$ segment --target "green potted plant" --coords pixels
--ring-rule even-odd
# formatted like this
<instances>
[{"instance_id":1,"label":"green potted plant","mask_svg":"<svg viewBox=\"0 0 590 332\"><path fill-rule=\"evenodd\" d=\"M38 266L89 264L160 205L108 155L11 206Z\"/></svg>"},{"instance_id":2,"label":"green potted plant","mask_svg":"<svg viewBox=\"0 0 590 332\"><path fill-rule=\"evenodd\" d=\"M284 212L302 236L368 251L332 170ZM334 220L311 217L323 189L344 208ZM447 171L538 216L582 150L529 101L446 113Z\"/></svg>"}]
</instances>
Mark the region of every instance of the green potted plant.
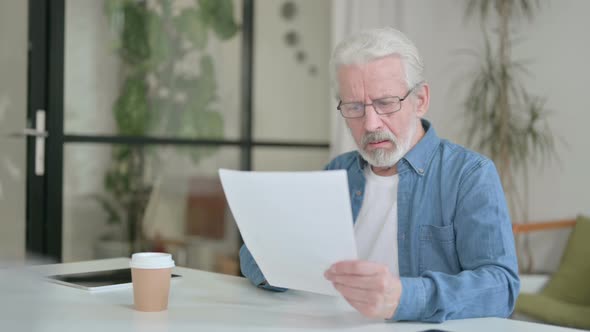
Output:
<instances>
[{"instance_id":1,"label":"green potted plant","mask_svg":"<svg viewBox=\"0 0 590 332\"><path fill-rule=\"evenodd\" d=\"M234 18L233 4L231 0L165 1L106 0L105 11L115 38L115 49L121 60L121 92L113 107L117 135L138 137L147 136L219 139L223 137L223 117L214 104L217 97L217 87L213 57L207 51L208 39L227 40L237 35L239 27ZM146 177L146 158L157 158L157 152L142 146L113 146L112 161L104 177L104 194L94 196L107 213L111 231L102 237L103 241L124 241L127 250L121 255L142 249L142 232L141 223L150 193L152 180ZM202 158L215 152L215 148L191 149L190 156L195 164Z\"/></svg>"},{"instance_id":2,"label":"green potted plant","mask_svg":"<svg viewBox=\"0 0 590 332\"><path fill-rule=\"evenodd\" d=\"M479 151L489 156L495 163L509 203L513 221L528 221L528 193L528 172L531 162L546 161L556 157L554 137L547 121L549 113L545 106L545 99L537 96L528 91L522 79L524 74L528 74L525 62L515 60L511 52L515 42L513 36L515 32L514 24L517 19L524 18L532 20L539 7L539 2L535 0L502 0L490 1L468 0L466 10L467 17L480 14L484 45L483 54L469 51L479 63L477 68L469 75L468 82L469 86L467 96L464 102L468 133L468 142ZM516 183L517 175L524 178L524 193L517 192Z\"/></svg>"}]
</instances>

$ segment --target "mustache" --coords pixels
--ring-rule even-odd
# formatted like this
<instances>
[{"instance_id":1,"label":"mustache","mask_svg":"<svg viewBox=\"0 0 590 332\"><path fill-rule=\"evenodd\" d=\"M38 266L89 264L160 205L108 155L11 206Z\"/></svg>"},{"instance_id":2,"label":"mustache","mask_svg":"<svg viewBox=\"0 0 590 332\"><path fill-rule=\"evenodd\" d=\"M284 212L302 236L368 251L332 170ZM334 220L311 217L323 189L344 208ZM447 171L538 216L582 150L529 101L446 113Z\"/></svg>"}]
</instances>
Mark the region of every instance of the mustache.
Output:
<instances>
[{"instance_id":1,"label":"mustache","mask_svg":"<svg viewBox=\"0 0 590 332\"><path fill-rule=\"evenodd\" d=\"M389 141L396 145L398 144L398 140L393 133L385 131L377 131L373 132L369 132L363 135L361 142L362 146L366 147L369 143L384 141Z\"/></svg>"}]
</instances>

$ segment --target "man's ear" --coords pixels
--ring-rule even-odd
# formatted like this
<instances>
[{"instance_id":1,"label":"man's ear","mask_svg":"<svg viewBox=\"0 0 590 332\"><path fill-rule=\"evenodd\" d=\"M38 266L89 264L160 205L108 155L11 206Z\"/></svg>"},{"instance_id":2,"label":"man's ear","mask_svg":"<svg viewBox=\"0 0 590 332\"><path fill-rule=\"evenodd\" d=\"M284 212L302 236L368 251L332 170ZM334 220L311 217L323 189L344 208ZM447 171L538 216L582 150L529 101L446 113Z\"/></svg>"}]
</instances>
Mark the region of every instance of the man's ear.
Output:
<instances>
[{"instance_id":1,"label":"man's ear","mask_svg":"<svg viewBox=\"0 0 590 332\"><path fill-rule=\"evenodd\" d=\"M425 116L429 108L430 96L428 83L424 83L414 92L415 98L414 96L415 101L416 109L417 116L421 118Z\"/></svg>"}]
</instances>

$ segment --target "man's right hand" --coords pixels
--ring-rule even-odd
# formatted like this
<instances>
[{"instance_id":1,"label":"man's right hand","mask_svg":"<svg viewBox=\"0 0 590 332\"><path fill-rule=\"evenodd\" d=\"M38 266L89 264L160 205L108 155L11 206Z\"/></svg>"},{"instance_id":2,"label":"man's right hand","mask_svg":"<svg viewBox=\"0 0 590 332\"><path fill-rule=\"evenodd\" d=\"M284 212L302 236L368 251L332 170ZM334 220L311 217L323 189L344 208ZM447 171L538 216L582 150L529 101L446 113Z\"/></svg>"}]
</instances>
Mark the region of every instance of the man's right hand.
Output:
<instances>
[{"instance_id":1,"label":"man's right hand","mask_svg":"<svg viewBox=\"0 0 590 332\"><path fill-rule=\"evenodd\" d=\"M324 274L325 278L333 283L334 287L347 301L350 304L362 314L371 318L378 318L389 319L393 317L396 311L400 300L402 289L401 281L396 277L391 274L387 266L371 262L358 260L352 261L344 261L333 264Z\"/></svg>"}]
</instances>

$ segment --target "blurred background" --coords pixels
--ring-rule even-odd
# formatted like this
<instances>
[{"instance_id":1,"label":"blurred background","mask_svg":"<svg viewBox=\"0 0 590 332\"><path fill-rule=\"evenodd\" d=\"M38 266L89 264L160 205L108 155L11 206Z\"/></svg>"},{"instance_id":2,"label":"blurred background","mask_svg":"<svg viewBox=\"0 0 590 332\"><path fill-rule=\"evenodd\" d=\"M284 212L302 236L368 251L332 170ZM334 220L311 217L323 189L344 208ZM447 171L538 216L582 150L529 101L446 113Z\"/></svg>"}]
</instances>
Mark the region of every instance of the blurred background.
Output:
<instances>
[{"instance_id":1,"label":"blurred background","mask_svg":"<svg viewBox=\"0 0 590 332\"><path fill-rule=\"evenodd\" d=\"M319 170L335 155L355 148L338 112L330 85L328 60L333 46L344 37L363 28L393 26L403 31L415 42L425 61L425 77L431 86L431 106L426 118L432 122L439 135L488 155L496 161L508 195L515 226L557 220L548 230L515 227L521 270L548 273L556 271L577 215L590 214L587 191L590 186L587 123L590 118L590 99L585 95L590 75L588 38L590 2L585 0L516 1L331 0L1 0L0 11L0 261L23 261L37 257L63 262L126 256L137 250L161 250L173 253L179 265L239 276L238 251L241 240L216 174L219 168L265 171L294 171ZM509 82L497 73L510 72Z\"/></svg>"}]
</instances>

